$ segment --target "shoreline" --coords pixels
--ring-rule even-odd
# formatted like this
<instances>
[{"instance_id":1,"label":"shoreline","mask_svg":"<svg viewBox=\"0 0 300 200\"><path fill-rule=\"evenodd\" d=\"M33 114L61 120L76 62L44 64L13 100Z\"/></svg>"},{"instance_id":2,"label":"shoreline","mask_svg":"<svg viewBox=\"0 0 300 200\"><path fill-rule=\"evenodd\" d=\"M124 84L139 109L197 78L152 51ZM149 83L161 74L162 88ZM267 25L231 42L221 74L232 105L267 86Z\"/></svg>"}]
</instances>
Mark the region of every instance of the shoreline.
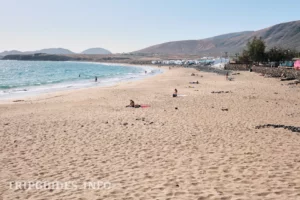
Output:
<instances>
[{"instance_id":1,"label":"shoreline","mask_svg":"<svg viewBox=\"0 0 300 200\"><path fill-rule=\"evenodd\" d=\"M0 103L13 101L19 100L18 102L28 99L40 96L41 95L52 95L58 92L63 92L74 91L83 89L87 89L100 87L108 87L113 86L120 83L139 80L158 75L159 74L164 73L164 70L160 70L153 73L147 73L146 76L140 76L133 78L128 79L128 78L117 80L119 81L107 82L108 81L103 82L103 80L98 81L95 85L91 85L92 82L88 84L87 80L81 80L81 86L78 81L68 82L67 81L59 83L53 84L49 84L37 86L29 86L26 88L13 88L13 90L18 90L20 93L12 93L7 96L0 98ZM108 63L104 62L86 61L58 61L61 62L68 62L91 63L111 66L132 67L136 67L141 68L144 70L151 69L151 71L154 69L162 69L156 66L144 65L121 63ZM35 91L27 91L31 89L35 89ZM37 89L45 88L42 90L37 90ZM86 81L85 85L82 84ZM55 62L54 60L49 62ZM70 86L66 85L70 84Z\"/></svg>"}]
</instances>

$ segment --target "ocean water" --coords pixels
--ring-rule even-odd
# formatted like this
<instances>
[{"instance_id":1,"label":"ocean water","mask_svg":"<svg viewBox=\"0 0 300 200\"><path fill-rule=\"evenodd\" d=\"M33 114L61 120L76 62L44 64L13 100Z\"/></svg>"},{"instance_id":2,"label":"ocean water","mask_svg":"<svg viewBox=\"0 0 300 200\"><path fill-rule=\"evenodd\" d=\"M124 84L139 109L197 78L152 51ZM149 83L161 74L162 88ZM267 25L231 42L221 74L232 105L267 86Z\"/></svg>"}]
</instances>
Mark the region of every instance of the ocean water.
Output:
<instances>
[{"instance_id":1,"label":"ocean water","mask_svg":"<svg viewBox=\"0 0 300 200\"><path fill-rule=\"evenodd\" d=\"M90 87L111 85L121 81L138 79L156 74L160 72L160 70L145 66L141 67L133 66L127 66L119 64L108 64L88 62L82 62L38 61L18 61L0 60L0 98L6 98L15 97L28 94L28 95L32 94L45 93L53 91ZM97 76L98 81L95 83L95 76Z\"/></svg>"}]
</instances>

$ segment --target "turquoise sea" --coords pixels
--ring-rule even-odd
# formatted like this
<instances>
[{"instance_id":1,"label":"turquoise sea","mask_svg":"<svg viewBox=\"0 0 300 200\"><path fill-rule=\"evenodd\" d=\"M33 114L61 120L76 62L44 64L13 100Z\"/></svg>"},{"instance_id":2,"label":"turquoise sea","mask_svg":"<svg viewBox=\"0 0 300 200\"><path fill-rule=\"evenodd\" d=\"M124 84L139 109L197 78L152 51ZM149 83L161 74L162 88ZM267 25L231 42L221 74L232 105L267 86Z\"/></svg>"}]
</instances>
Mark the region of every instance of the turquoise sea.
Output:
<instances>
[{"instance_id":1,"label":"turquoise sea","mask_svg":"<svg viewBox=\"0 0 300 200\"><path fill-rule=\"evenodd\" d=\"M0 98L12 97L23 94L32 94L49 92L53 91L89 87L112 85L117 82L141 78L159 73L160 69L154 69L150 67L143 66L139 67L135 66L127 66L119 64L108 64L88 62L43 61L22 61L0 60ZM97 82L95 82L95 77L97 77Z\"/></svg>"}]
</instances>

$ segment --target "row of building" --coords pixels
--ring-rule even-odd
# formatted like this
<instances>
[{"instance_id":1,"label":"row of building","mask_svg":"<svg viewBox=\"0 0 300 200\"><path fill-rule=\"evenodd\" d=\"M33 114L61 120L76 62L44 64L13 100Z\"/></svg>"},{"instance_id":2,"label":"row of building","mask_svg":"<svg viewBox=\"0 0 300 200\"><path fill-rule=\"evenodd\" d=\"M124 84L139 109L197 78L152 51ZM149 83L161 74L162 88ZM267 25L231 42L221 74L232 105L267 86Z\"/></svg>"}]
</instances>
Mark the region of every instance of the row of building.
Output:
<instances>
[{"instance_id":1,"label":"row of building","mask_svg":"<svg viewBox=\"0 0 300 200\"><path fill-rule=\"evenodd\" d=\"M204 57L204 58L193 60L156 60L152 61L152 64L172 65L197 65L199 64L212 65L216 63L226 63L230 60L223 58L218 58L208 57Z\"/></svg>"}]
</instances>

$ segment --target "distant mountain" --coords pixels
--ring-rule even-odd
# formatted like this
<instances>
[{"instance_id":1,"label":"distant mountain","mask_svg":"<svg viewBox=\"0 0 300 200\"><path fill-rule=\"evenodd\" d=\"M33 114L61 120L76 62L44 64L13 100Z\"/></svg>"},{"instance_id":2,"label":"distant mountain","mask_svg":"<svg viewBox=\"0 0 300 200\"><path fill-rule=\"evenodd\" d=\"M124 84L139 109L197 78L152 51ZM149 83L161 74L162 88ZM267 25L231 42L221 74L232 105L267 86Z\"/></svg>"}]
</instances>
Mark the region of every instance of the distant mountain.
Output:
<instances>
[{"instance_id":1,"label":"distant mountain","mask_svg":"<svg viewBox=\"0 0 300 200\"><path fill-rule=\"evenodd\" d=\"M45 49L34 51L27 51L23 52L15 50L9 51L5 51L1 53L0 52L0 56L5 57L3 56L11 55L15 55L32 54L38 53L55 54L59 54L57 55L64 54L73 54L75 53L67 49L59 48L48 48L50 49Z\"/></svg>"},{"instance_id":2,"label":"distant mountain","mask_svg":"<svg viewBox=\"0 0 300 200\"><path fill-rule=\"evenodd\" d=\"M3 56L17 54L22 54L23 52L15 50L10 50L12 51L5 51L1 53L0 52L0 56Z\"/></svg>"},{"instance_id":3,"label":"distant mountain","mask_svg":"<svg viewBox=\"0 0 300 200\"><path fill-rule=\"evenodd\" d=\"M240 52L246 46L247 42L255 36L260 37L265 41L268 48L279 46L284 48L288 48L295 49L300 51L300 20L274 25L274 26L257 31L248 31L235 33L231 33L210 38L199 40L192 40L176 41L164 43L156 45L134 52L132 53L153 54L192 54L194 55L199 54L214 55L216 56L221 54L221 52L236 53Z\"/></svg>"},{"instance_id":4,"label":"distant mountain","mask_svg":"<svg viewBox=\"0 0 300 200\"><path fill-rule=\"evenodd\" d=\"M61 48L49 48L47 49L43 49L35 51L26 51L24 52L15 50L9 51L5 51L1 53L0 54L0 58L9 55L23 55L39 53L51 54L60 55L66 55L75 54L75 53L67 49ZM82 52L81 54L112 54L111 52L105 49L101 48L91 48Z\"/></svg>"},{"instance_id":5,"label":"distant mountain","mask_svg":"<svg viewBox=\"0 0 300 200\"><path fill-rule=\"evenodd\" d=\"M39 53L54 54L73 54L75 53L67 49L61 48L47 48L49 49L44 49L36 51L30 52L23 52L26 53Z\"/></svg>"},{"instance_id":6,"label":"distant mountain","mask_svg":"<svg viewBox=\"0 0 300 200\"><path fill-rule=\"evenodd\" d=\"M81 54L112 54L111 52L105 49L101 48L92 48L88 49L82 52Z\"/></svg>"}]
</instances>

